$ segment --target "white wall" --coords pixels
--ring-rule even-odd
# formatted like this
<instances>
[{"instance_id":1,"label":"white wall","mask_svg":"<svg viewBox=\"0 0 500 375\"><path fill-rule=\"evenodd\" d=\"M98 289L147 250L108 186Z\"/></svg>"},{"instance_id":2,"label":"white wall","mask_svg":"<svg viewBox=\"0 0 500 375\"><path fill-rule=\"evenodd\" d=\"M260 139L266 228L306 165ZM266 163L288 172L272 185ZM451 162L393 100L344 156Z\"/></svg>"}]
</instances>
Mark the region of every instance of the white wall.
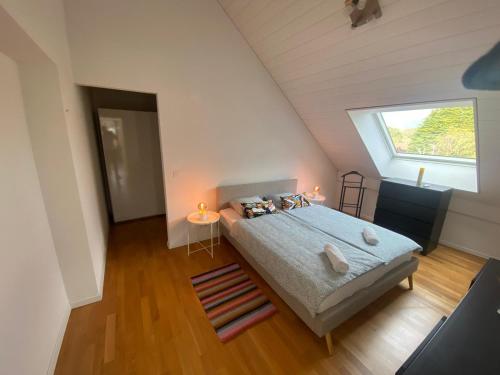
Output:
<instances>
[{"instance_id":1,"label":"white wall","mask_svg":"<svg viewBox=\"0 0 500 375\"><path fill-rule=\"evenodd\" d=\"M98 163L96 158L93 128L85 111L85 98L74 83L66 37L63 3L58 0L31 1L27 0L2 0L0 9L5 20L1 24L1 34L6 37L1 40L0 48L7 50L9 55L19 61L28 122L43 194L62 271L71 304L76 306L98 299L102 290L107 240L107 220ZM37 55L34 60L30 54Z\"/></svg>"},{"instance_id":2,"label":"white wall","mask_svg":"<svg viewBox=\"0 0 500 375\"><path fill-rule=\"evenodd\" d=\"M218 185L269 180L293 177L299 178L299 190L310 190L318 183L332 204L335 190L335 169L262 65L215 0L196 0L149 2L145 3L129 0L87 1L67 0L66 5L67 21L75 78L79 84L157 93L167 198L169 245L175 247L186 243L185 216L196 208L197 203L202 200L207 202L210 209L215 207L215 189Z\"/></svg>"},{"instance_id":3,"label":"white wall","mask_svg":"<svg viewBox=\"0 0 500 375\"><path fill-rule=\"evenodd\" d=\"M23 105L20 83L16 64L0 52L0 181L0 285L0 373L25 375L52 373L68 317L70 309L56 255L33 156Z\"/></svg>"},{"instance_id":4,"label":"white wall","mask_svg":"<svg viewBox=\"0 0 500 375\"><path fill-rule=\"evenodd\" d=\"M461 83L461 75L470 64L498 41L500 33L500 2L496 0L380 0L384 16L352 30L342 1L300 1L286 0L268 3L264 1L219 0L239 29L246 38L335 165L342 171L357 170L374 179L375 187L380 176L352 122L346 112L347 109L477 97L479 126L480 176L479 194L454 193L441 241L463 249L467 248L492 256L500 257L495 234L500 231L500 217L489 212L500 212L500 175L497 171L500 160L498 141L500 137L500 92L465 90ZM376 190L370 190L365 215L371 217L377 194ZM487 216L495 216L491 222L483 219Z\"/></svg>"},{"instance_id":5,"label":"white wall","mask_svg":"<svg viewBox=\"0 0 500 375\"><path fill-rule=\"evenodd\" d=\"M85 223L98 290L98 295L102 295L103 289L109 226L104 191L103 179L101 172L96 135L92 115L92 108L88 92L83 88L78 88L75 93L76 99L73 103L79 117L70 122L79 130L72 135L75 139L73 155L78 155L75 160L81 200Z\"/></svg>"},{"instance_id":6,"label":"white wall","mask_svg":"<svg viewBox=\"0 0 500 375\"><path fill-rule=\"evenodd\" d=\"M500 250L498 247L497 238L500 231L500 211L498 207L486 205L480 203L453 197L446 218L440 239L440 243L487 258L492 257L500 260Z\"/></svg>"},{"instance_id":7,"label":"white wall","mask_svg":"<svg viewBox=\"0 0 500 375\"><path fill-rule=\"evenodd\" d=\"M56 67L49 61L38 61L33 63L29 62L20 62L19 67L26 117L39 178L50 225L68 296L71 302L86 299L97 294L97 286L81 209L74 167L72 163L71 153L61 100Z\"/></svg>"}]
</instances>

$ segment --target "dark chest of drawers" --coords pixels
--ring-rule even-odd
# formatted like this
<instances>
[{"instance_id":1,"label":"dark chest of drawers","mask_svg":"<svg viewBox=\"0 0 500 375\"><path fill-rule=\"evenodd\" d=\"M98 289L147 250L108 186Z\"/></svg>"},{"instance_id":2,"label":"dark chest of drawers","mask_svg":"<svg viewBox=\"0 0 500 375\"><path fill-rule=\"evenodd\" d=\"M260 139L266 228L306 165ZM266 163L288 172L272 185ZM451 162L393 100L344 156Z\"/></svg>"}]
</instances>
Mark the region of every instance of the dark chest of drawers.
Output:
<instances>
[{"instance_id":1,"label":"dark chest of drawers","mask_svg":"<svg viewBox=\"0 0 500 375\"><path fill-rule=\"evenodd\" d=\"M466 295L448 318L443 318L422 343L396 373L396 375L496 375L500 374L500 260L490 259L476 277Z\"/></svg>"},{"instance_id":2,"label":"dark chest of drawers","mask_svg":"<svg viewBox=\"0 0 500 375\"><path fill-rule=\"evenodd\" d=\"M437 246L451 197L452 189L448 187L427 184L423 187L416 186L416 182L400 179L388 178L381 181L374 219L374 223L410 238L423 247L423 254L427 254Z\"/></svg>"}]
</instances>

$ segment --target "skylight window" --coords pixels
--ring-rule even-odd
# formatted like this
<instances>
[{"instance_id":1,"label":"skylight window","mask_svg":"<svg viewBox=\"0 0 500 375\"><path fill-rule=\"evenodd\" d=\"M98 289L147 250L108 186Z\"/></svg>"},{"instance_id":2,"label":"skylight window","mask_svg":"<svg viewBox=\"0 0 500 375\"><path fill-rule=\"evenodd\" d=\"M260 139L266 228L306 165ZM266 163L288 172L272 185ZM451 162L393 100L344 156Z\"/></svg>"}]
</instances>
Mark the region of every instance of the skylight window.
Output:
<instances>
[{"instance_id":1,"label":"skylight window","mask_svg":"<svg viewBox=\"0 0 500 375\"><path fill-rule=\"evenodd\" d=\"M477 112L476 99L466 99L365 108L349 109L347 112L353 123L381 177L390 177L416 181L420 168L425 168L424 183L448 186L461 190L471 192L479 192L479 154L477 124Z\"/></svg>"},{"instance_id":2,"label":"skylight window","mask_svg":"<svg viewBox=\"0 0 500 375\"><path fill-rule=\"evenodd\" d=\"M454 162L475 163L476 157L476 143L474 103L470 101L462 101L458 102L436 103L427 105L408 106L400 108L396 107L378 112L378 117L386 137L387 142L395 157L410 157L420 159L428 159Z\"/></svg>"}]
</instances>

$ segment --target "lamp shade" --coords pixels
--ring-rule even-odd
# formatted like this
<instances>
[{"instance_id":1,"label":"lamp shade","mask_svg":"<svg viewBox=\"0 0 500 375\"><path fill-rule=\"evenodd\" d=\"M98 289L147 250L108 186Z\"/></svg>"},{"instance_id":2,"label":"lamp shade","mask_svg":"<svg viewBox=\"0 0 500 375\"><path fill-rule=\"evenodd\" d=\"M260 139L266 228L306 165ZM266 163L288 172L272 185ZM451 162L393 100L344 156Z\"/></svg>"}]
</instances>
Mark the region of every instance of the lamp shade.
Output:
<instances>
[{"instance_id":1,"label":"lamp shade","mask_svg":"<svg viewBox=\"0 0 500 375\"><path fill-rule=\"evenodd\" d=\"M500 90L500 41L487 53L476 61L467 69L462 78L463 85L468 89L483 90Z\"/></svg>"}]
</instances>

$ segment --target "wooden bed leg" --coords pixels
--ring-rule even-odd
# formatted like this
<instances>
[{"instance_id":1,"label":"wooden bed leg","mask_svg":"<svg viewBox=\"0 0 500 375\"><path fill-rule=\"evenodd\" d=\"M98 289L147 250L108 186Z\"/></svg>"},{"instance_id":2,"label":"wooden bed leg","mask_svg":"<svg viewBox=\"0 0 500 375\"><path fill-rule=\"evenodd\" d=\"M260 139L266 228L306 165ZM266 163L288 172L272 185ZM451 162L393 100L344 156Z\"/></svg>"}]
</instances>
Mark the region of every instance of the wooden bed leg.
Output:
<instances>
[{"instance_id":1,"label":"wooden bed leg","mask_svg":"<svg viewBox=\"0 0 500 375\"><path fill-rule=\"evenodd\" d=\"M413 275L410 275L408 276L409 290L413 290Z\"/></svg>"},{"instance_id":2,"label":"wooden bed leg","mask_svg":"<svg viewBox=\"0 0 500 375\"><path fill-rule=\"evenodd\" d=\"M331 332L328 332L325 336L327 346L329 355L333 355L333 343L332 339Z\"/></svg>"}]
</instances>

